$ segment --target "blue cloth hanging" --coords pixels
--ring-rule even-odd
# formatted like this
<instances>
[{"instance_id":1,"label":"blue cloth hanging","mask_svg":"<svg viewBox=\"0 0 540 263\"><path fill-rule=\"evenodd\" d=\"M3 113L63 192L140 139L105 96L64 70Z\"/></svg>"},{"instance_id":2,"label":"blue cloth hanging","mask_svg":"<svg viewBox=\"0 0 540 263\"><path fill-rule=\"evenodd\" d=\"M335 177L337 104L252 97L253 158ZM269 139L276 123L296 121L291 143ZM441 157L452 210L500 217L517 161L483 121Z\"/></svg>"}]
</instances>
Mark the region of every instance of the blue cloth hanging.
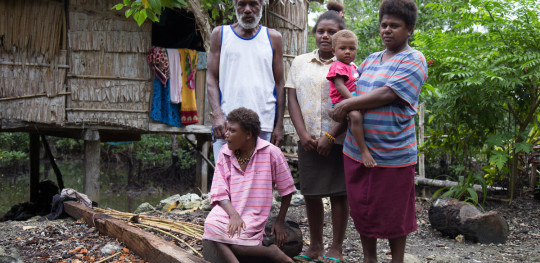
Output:
<instances>
[{"instance_id":1,"label":"blue cloth hanging","mask_svg":"<svg viewBox=\"0 0 540 263\"><path fill-rule=\"evenodd\" d=\"M180 104L171 104L170 95L170 79L168 80L166 86L163 85L159 79L156 76L154 80L152 103L150 117L154 120L166 124L177 127L181 127L180 112Z\"/></svg>"}]
</instances>

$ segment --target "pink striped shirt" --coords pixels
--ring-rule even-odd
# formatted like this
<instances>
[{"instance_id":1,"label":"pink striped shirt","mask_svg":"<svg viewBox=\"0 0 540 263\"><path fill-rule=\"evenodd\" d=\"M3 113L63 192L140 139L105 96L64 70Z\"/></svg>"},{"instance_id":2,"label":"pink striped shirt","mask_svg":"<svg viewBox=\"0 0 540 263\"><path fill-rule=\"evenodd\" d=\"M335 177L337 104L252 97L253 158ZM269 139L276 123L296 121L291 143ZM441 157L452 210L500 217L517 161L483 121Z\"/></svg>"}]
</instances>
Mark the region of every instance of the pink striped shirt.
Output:
<instances>
[{"instance_id":1,"label":"pink striped shirt","mask_svg":"<svg viewBox=\"0 0 540 263\"><path fill-rule=\"evenodd\" d=\"M275 185L281 197L296 191L288 164L280 149L266 141L258 138L256 148L253 155L246 168L245 172L241 170L240 166L233 152L225 145L220 152L214 174L211 190L211 203L214 207L205 220L203 239L224 243L248 246L257 246L262 244L264 229L270 213L273 197L272 192ZM218 201L230 199L232 205L246 224L246 229L242 231L240 237L236 234L230 239L227 230L229 222L229 217Z\"/></svg>"}]
</instances>

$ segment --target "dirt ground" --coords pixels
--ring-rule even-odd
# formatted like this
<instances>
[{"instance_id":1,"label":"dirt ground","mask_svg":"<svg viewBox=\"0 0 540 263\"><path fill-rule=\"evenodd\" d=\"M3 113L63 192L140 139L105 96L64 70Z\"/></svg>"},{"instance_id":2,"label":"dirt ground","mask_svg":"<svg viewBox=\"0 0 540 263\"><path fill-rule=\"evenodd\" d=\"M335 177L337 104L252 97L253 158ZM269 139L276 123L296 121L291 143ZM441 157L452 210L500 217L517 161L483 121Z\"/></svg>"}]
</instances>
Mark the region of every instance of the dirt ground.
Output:
<instances>
[{"instance_id":1,"label":"dirt ground","mask_svg":"<svg viewBox=\"0 0 540 263\"><path fill-rule=\"evenodd\" d=\"M428 210L431 202L419 199L417 203L418 230L409 236L407 242L406 253L415 257L421 262L439 263L466 262L540 262L540 201L528 199L516 199L512 205L503 202L491 201L484 206L486 211L495 210L502 214L506 219L510 228L510 235L506 244L493 245L477 244L466 241L459 242L442 236L430 227L428 216ZM116 255L105 262L144 262L141 257L134 254L114 239L100 234L94 228L90 228L84 223L69 218L47 222L26 221L22 222L16 222L12 221L0 223L0 250L5 249L8 255L18 257L24 262L95 262L110 256ZM352 220L349 220L344 248L345 262L362 262L362 251L358 234L354 228ZM291 207L288 213L288 218L299 222L304 236L304 240L309 240L307 223L305 217L305 206ZM175 218L187 221L202 223L207 212L198 211L191 214L180 215L173 213L162 213L163 217ZM378 256L379 262L390 262L389 247L386 240L380 240L378 244ZM330 242L331 238L330 215L326 212L325 242ZM116 249L112 252L102 249L107 245L115 245ZM197 250L202 251L201 242L194 242ZM308 247L305 243L304 250Z\"/></svg>"}]
</instances>

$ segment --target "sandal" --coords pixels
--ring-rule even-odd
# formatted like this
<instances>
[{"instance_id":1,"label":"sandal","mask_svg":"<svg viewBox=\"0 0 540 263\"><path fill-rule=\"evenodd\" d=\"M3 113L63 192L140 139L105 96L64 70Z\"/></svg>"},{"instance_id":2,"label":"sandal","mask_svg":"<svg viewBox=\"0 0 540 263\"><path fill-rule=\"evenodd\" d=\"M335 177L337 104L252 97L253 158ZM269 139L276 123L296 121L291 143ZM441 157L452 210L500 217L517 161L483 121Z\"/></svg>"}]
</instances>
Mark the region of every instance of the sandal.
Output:
<instances>
[{"instance_id":1,"label":"sandal","mask_svg":"<svg viewBox=\"0 0 540 263\"><path fill-rule=\"evenodd\" d=\"M338 263L342 263L341 262L339 259L331 257L329 257L323 254L323 256L322 254L323 259L328 259L334 261Z\"/></svg>"},{"instance_id":2,"label":"sandal","mask_svg":"<svg viewBox=\"0 0 540 263\"><path fill-rule=\"evenodd\" d=\"M303 254L304 255L299 255L294 257L295 262L296 261L303 262L311 262L315 261L315 260L308 256Z\"/></svg>"}]
</instances>

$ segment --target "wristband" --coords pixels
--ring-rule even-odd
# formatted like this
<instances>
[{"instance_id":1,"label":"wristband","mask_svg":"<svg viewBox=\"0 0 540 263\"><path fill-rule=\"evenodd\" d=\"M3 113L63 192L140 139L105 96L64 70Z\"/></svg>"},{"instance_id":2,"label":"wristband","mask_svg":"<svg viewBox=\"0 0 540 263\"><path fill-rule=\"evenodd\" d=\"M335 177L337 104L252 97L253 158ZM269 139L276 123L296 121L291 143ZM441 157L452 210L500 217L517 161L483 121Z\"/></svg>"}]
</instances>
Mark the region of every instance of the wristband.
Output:
<instances>
[{"instance_id":1,"label":"wristband","mask_svg":"<svg viewBox=\"0 0 540 263\"><path fill-rule=\"evenodd\" d=\"M333 136L326 132L325 131L325 135L328 139L329 143L333 143L331 144L335 143L335 139L336 140Z\"/></svg>"}]
</instances>

